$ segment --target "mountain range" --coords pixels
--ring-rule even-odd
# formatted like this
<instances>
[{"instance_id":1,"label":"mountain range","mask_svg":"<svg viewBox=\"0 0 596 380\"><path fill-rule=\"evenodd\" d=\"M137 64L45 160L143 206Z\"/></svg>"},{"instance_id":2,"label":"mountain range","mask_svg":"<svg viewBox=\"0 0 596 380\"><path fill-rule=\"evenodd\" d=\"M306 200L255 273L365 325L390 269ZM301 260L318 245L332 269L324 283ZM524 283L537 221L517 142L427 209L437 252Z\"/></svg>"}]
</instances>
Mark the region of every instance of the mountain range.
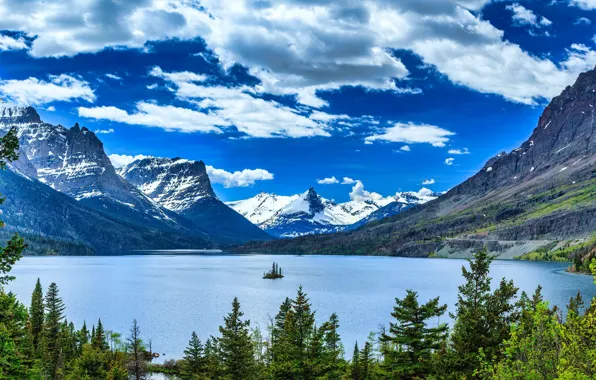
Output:
<instances>
[{"instance_id":1,"label":"mountain range","mask_svg":"<svg viewBox=\"0 0 596 380\"><path fill-rule=\"evenodd\" d=\"M169 159L141 160L117 173L105 152L102 143L93 132L76 124L71 129L43 122L33 107L1 106L0 111L0 132L5 133L12 128L16 128L19 141L19 159L8 166L12 170L1 173L2 192L11 200L3 205L4 218L11 229L27 235L31 253L122 253L136 249L179 248L208 248L255 239L267 239L272 238L217 199L213 191L203 163ZM150 183L156 187L149 190Z\"/></svg>"},{"instance_id":2,"label":"mountain range","mask_svg":"<svg viewBox=\"0 0 596 380\"><path fill-rule=\"evenodd\" d=\"M415 205L424 203L436 198L439 194L423 188L418 192L399 192L392 196L375 200L371 199L357 199L342 203L338 203L322 197L312 187L304 193L290 196L282 196L274 194L260 193L252 198L226 203L232 208L265 231L274 236L285 238L316 234L325 234L349 229L353 229L370 221L395 214Z\"/></svg>"},{"instance_id":3,"label":"mountain range","mask_svg":"<svg viewBox=\"0 0 596 380\"><path fill-rule=\"evenodd\" d=\"M464 256L483 246L503 258L523 257L534 252L563 252L570 247L581 247L596 232L596 69L580 75L573 86L569 86L545 108L531 136L519 147L510 152L503 152L492 158L473 176L436 199L421 205L417 205L395 215L373 221L353 230L322 236L309 236L259 243L248 243L235 249L240 252L291 253L318 253L373 254L426 257L430 255L448 257Z\"/></svg>"}]
</instances>

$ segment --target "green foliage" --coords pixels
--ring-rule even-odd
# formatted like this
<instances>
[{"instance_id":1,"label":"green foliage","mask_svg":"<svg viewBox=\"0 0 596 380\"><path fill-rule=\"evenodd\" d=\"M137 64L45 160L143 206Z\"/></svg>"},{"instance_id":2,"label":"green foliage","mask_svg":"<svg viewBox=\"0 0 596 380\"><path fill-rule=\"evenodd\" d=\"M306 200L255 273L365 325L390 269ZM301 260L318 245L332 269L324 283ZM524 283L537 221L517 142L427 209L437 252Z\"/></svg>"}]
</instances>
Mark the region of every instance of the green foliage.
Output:
<instances>
[{"instance_id":1,"label":"green foliage","mask_svg":"<svg viewBox=\"0 0 596 380\"><path fill-rule=\"evenodd\" d=\"M43 332L44 316L44 311L43 290L39 278L38 279L31 298L31 304L29 310L30 319L29 330L32 340L33 348L36 354L39 354L39 349L41 337Z\"/></svg>"},{"instance_id":2,"label":"green foliage","mask_svg":"<svg viewBox=\"0 0 596 380\"><path fill-rule=\"evenodd\" d=\"M182 364L182 370L181 375L183 379L192 379L205 374L207 371L207 361L204 352L203 346L197 334L193 330L188 346L184 352L185 355Z\"/></svg>"},{"instance_id":3,"label":"green foliage","mask_svg":"<svg viewBox=\"0 0 596 380\"><path fill-rule=\"evenodd\" d=\"M264 279L279 279L284 277L282 273L282 270L276 262L273 262L272 267L272 269L268 272L266 272L263 276Z\"/></svg>"},{"instance_id":4,"label":"green foliage","mask_svg":"<svg viewBox=\"0 0 596 380\"><path fill-rule=\"evenodd\" d=\"M493 258L489 256L485 248L474 255L473 259L469 260L470 270L462 266L462 274L466 282L459 287L458 301L456 305L456 313L451 315L455 321L450 339L450 343L443 358L444 362L441 368L451 374L456 374L461 377L472 376L475 370L480 367L479 354L481 349L489 362L499 359L502 355L501 348L502 342L509 338L511 324L517 322L519 316L516 305L513 301L518 290L511 281L502 280L497 288L492 292L491 287L491 279L489 275L489 268Z\"/></svg>"},{"instance_id":5,"label":"green foliage","mask_svg":"<svg viewBox=\"0 0 596 380\"><path fill-rule=\"evenodd\" d=\"M237 298L234 298L232 305L232 310L224 319L224 325L219 328L221 335L219 342L219 351L223 368L224 378L233 379L250 379L254 377L255 358L249 328L250 324L250 320L242 320L243 313L240 309L240 304Z\"/></svg>"},{"instance_id":6,"label":"green foliage","mask_svg":"<svg viewBox=\"0 0 596 380\"><path fill-rule=\"evenodd\" d=\"M61 370L63 365L62 351L60 346L60 342L62 330L62 323L64 319L64 313L65 307L63 302L59 295L59 291L56 283L51 283L48 288L45 300L45 305L46 311L45 316L43 341L45 357L46 370L51 378L56 378Z\"/></svg>"},{"instance_id":7,"label":"green foliage","mask_svg":"<svg viewBox=\"0 0 596 380\"><path fill-rule=\"evenodd\" d=\"M127 352L128 358L127 367L130 378L136 380L145 380L147 377L147 370L145 352L145 347L140 335L140 327L139 327L136 319L135 319L129 333L127 340Z\"/></svg>"},{"instance_id":8,"label":"green foliage","mask_svg":"<svg viewBox=\"0 0 596 380\"><path fill-rule=\"evenodd\" d=\"M385 344L381 347L384 358L383 367L387 373L396 378L423 378L432 373L431 355L445 343L448 332L448 327L445 323L439 324L435 327L429 327L432 320L443 315L447 309L447 305L439 305L439 297L435 298L424 304L419 304L417 293L408 289L406 296L402 299L396 298L396 304L391 315L397 321L390 323L389 332L381 334L380 341Z\"/></svg>"}]
</instances>

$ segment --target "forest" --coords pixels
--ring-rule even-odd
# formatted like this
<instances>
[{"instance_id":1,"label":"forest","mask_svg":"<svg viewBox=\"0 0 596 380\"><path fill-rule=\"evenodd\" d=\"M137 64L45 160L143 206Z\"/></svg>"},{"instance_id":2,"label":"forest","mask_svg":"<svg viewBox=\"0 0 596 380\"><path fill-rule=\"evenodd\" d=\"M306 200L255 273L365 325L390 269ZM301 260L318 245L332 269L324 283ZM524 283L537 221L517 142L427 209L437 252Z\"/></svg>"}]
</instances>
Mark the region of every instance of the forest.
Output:
<instances>
[{"instance_id":1,"label":"forest","mask_svg":"<svg viewBox=\"0 0 596 380\"><path fill-rule=\"evenodd\" d=\"M38 281L27 306L5 288L15 278L9 273L26 248L25 240L16 234L0 249L0 379L147 379L151 373L160 372L179 379L464 379L592 379L596 377L596 303L593 299L585 305L580 294L570 300L566 310L551 307L542 297L540 287L531 295L520 293L512 281L503 280L491 287L490 266L493 259L485 249L476 253L462 269L463 283L458 290L458 299L451 317L452 326L436 321L447 312L447 306L437 298L422 302L414 290L408 290L403 298L396 298L389 325L352 347L343 347L339 332L340 320L336 314L318 325L315 311L304 290L299 288L294 298L284 300L265 332L254 328L244 317L239 299L232 300L231 308L215 335L201 338L192 330L199 326L189 326L189 342L183 358L153 365L150 340L143 340L141 328L135 320L125 337L104 327L100 319L89 328L86 323L78 327L66 319L66 307L55 282L45 288ZM12 130L0 140L0 168L18 158L16 134ZM596 276L596 260L588 266Z\"/></svg>"}]
</instances>

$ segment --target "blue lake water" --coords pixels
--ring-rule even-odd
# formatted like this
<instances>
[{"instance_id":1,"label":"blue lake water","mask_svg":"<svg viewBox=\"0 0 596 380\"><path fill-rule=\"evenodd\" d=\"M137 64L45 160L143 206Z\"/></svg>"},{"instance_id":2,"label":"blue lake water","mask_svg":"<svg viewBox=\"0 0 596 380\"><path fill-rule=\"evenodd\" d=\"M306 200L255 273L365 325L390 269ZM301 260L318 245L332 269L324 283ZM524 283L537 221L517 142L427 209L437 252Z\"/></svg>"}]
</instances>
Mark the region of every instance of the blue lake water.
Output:
<instances>
[{"instance_id":1,"label":"blue lake water","mask_svg":"<svg viewBox=\"0 0 596 380\"><path fill-rule=\"evenodd\" d=\"M230 311L233 297L238 297L246 318L250 318L252 326L259 324L265 334L269 316L274 316L285 297L294 297L299 284L303 286L313 305L319 322L326 320L333 311L337 313L341 323L340 332L348 354L355 341L363 342L370 331L378 331L380 325L388 325L395 297L403 297L406 289L417 290L422 302L437 296L453 310L457 297L457 286L462 283L461 268L467 261L451 259L416 259L383 257L223 255L159 255L72 257L25 257L14 266L13 273L17 278L9 287L27 306L36 280L39 276L45 291L50 282L56 282L66 305L66 315L79 328L85 319L89 326L101 317L105 328L126 334L134 317L138 320L145 340L151 339L154 351L166 354L165 358L180 358L194 329L204 342L209 335L216 335L224 315ZM590 276L565 274L566 264L511 261L495 261L490 270L496 284L501 277L512 279L519 288L531 294L540 283L546 299L562 308L580 290L586 299L596 296L596 288ZM283 268L285 278L280 280L263 280L262 275L274 260Z\"/></svg>"}]
</instances>

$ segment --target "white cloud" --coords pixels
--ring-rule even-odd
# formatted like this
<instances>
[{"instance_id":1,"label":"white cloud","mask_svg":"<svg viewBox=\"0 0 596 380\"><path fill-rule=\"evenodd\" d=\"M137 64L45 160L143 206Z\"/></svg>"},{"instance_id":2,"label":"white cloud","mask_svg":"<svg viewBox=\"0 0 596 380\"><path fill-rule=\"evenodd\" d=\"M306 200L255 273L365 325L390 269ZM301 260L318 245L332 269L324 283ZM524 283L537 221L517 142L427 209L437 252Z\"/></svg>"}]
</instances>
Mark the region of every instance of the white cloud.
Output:
<instances>
[{"instance_id":1,"label":"white cloud","mask_svg":"<svg viewBox=\"0 0 596 380\"><path fill-rule=\"evenodd\" d=\"M506 9L511 11L513 14L512 18L516 24L521 25L528 25L539 28L543 26L549 26L553 23L546 18L537 16L534 12L517 3L512 3L514 4L507 5Z\"/></svg>"},{"instance_id":2,"label":"white cloud","mask_svg":"<svg viewBox=\"0 0 596 380\"><path fill-rule=\"evenodd\" d=\"M262 169L245 169L241 171L229 172L222 169L217 169L211 166L206 166L207 172L212 183L222 184L225 188L240 187L245 187L254 185L256 181L269 180L274 179L274 175L266 170Z\"/></svg>"},{"instance_id":3,"label":"white cloud","mask_svg":"<svg viewBox=\"0 0 596 380\"><path fill-rule=\"evenodd\" d=\"M448 154L459 155L471 154L470 153L467 147L462 149L452 149L448 150Z\"/></svg>"},{"instance_id":4,"label":"white cloud","mask_svg":"<svg viewBox=\"0 0 596 380\"><path fill-rule=\"evenodd\" d=\"M406 145L405 145L401 147L400 150L401 151L410 152L411 150L410 146Z\"/></svg>"},{"instance_id":5,"label":"white cloud","mask_svg":"<svg viewBox=\"0 0 596 380\"><path fill-rule=\"evenodd\" d=\"M422 143L427 143L437 147L444 147L449 140L449 136L456 134L447 130L436 126L425 124L415 124L411 122L409 123L396 123L394 126L386 128L383 133L366 137L365 141L374 141L379 140L393 142L399 142L411 144Z\"/></svg>"},{"instance_id":6,"label":"white cloud","mask_svg":"<svg viewBox=\"0 0 596 380\"><path fill-rule=\"evenodd\" d=\"M355 201L382 201L387 198L378 193L365 190L363 183L359 180L357 180L352 188L351 192L349 194L350 200Z\"/></svg>"},{"instance_id":7,"label":"white cloud","mask_svg":"<svg viewBox=\"0 0 596 380\"><path fill-rule=\"evenodd\" d=\"M453 165L455 159L451 157L448 158L444 160L445 164L449 166Z\"/></svg>"},{"instance_id":8,"label":"white cloud","mask_svg":"<svg viewBox=\"0 0 596 380\"><path fill-rule=\"evenodd\" d=\"M334 176L332 177L322 179L318 179L317 182L318 184L327 185L340 183L339 182Z\"/></svg>"},{"instance_id":9,"label":"white cloud","mask_svg":"<svg viewBox=\"0 0 596 380\"><path fill-rule=\"evenodd\" d=\"M357 182L353 179L348 177L343 177L341 184L346 185L348 185L356 183Z\"/></svg>"},{"instance_id":10,"label":"white cloud","mask_svg":"<svg viewBox=\"0 0 596 380\"><path fill-rule=\"evenodd\" d=\"M0 51L14 50L18 50L27 49L28 47L24 38L23 37L15 38L5 35L0 35Z\"/></svg>"},{"instance_id":11,"label":"white cloud","mask_svg":"<svg viewBox=\"0 0 596 380\"><path fill-rule=\"evenodd\" d=\"M98 129L93 132L96 134L110 134L115 132L115 130L111 128L109 129Z\"/></svg>"},{"instance_id":12,"label":"white cloud","mask_svg":"<svg viewBox=\"0 0 596 380\"><path fill-rule=\"evenodd\" d=\"M591 10L596 9L596 0L570 0L570 5L576 6L582 9L587 10Z\"/></svg>"},{"instance_id":13,"label":"white cloud","mask_svg":"<svg viewBox=\"0 0 596 380\"><path fill-rule=\"evenodd\" d=\"M580 24L590 25L592 22L589 18L585 17L581 17L576 20L575 25L582 25Z\"/></svg>"},{"instance_id":14,"label":"white cloud","mask_svg":"<svg viewBox=\"0 0 596 380\"><path fill-rule=\"evenodd\" d=\"M373 145L373 142L369 140L365 140L364 143L366 145Z\"/></svg>"},{"instance_id":15,"label":"white cloud","mask_svg":"<svg viewBox=\"0 0 596 380\"><path fill-rule=\"evenodd\" d=\"M401 61L388 53L392 49L403 49L420 56L424 64L433 66L453 82L483 93L498 94L509 100L532 105L554 96L574 81L582 68L592 68L596 63L596 57L592 54L571 52L560 61L533 55L505 39L504 32L482 18L482 8L492 0L410 0L396 1L384 0L309 2L301 0L258 1L248 0L204 0L199 3L189 0L159 0L102 2L67 0L56 2L28 0L26 8L18 0L5 0L0 8L0 30L20 30L35 38L29 52L36 57L57 56L99 51L109 47L143 48L146 41L175 38L186 39L201 37L227 67L237 62L248 67L249 72L261 79L262 84L252 90L259 93L293 95L303 104L315 107L325 107L324 92L336 90L342 86L362 86L369 90L403 93L419 93L417 89L396 86L394 78L408 80L409 71ZM586 9L596 8L596 0L571 0L571 4ZM549 21L535 15L537 24L545 26Z\"/></svg>"},{"instance_id":16,"label":"white cloud","mask_svg":"<svg viewBox=\"0 0 596 380\"><path fill-rule=\"evenodd\" d=\"M197 74L189 71L177 72L168 73L163 71L159 66L155 66L150 70L149 75L151 76L158 77L177 84L187 82L203 82L209 78L205 75Z\"/></svg>"},{"instance_id":17,"label":"white cloud","mask_svg":"<svg viewBox=\"0 0 596 380\"><path fill-rule=\"evenodd\" d=\"M23 80L0 80L0 93L14 103L25 105L37 105L46 104L55 101L64 101L69 102L75 100L82 100L93 103L95 99L95 95L88 82L78 78L65 74L55 76L50 74L49 81L42 80L33 77Z\"/></svg>"},{"instance_id":18,"label":"white cloud","mask_svg":"<svg viewBox=\"0 0 596 380\"><path fill-rule=\"evenodd\" d=\"M427 179L422 182L422 185L431 185L435 183L435 180L433 179Z\"/></svg>"},{"instance_id":19,"label":"white cloud","mask_svg":"<svg viewBox=\"0 0 596 380\"><path fill-rule=\"evenodd\" d=\"M121 80L123 79L119 76L114 74L108 73L106 74L105 75L105 76L111 79L120 81Z\"/></svg>"},{"instance_id":20,"label":"white cloud","mask_svg":"<svg viewBox=\"0 0 596 380\"><path fill-rule=\"evenodd\" d=\"M137 160L139 160L150 157L151 156L146 156L141 154L133 156L129 155L112 154L108 156L112 164L115 168L119 168L127 165Z\"/></svg>"},{"instance_id":21,"label":"white cloud","mask_svg":"<svg viewBox=\"0 0 596 380\"><path fill-rule=\"evenodd\" d=\"M51 112L55 112L56 110L55 106L51 105L52 106L48 106L46 109L46 111Z\"/></svg>"},{"instance_id":22,"label":"white cloud","mask_svg":"<svg viewBox=\"0 0 596 380\"><path fill-rule=\"evenodd\" d=\"M212 113L205 113L183 108L172 106L162 106L145 102L137 102L135 112L131 113L115 107L107 106L89 108L85 107L79 107L78 112L79 116L92 119L101 120L106 120L128 124L162 128L167 130L185 132L222 133L222 129L216 125L224 126L229 124L227 121Z\"/></svg>"}]
</instances>

